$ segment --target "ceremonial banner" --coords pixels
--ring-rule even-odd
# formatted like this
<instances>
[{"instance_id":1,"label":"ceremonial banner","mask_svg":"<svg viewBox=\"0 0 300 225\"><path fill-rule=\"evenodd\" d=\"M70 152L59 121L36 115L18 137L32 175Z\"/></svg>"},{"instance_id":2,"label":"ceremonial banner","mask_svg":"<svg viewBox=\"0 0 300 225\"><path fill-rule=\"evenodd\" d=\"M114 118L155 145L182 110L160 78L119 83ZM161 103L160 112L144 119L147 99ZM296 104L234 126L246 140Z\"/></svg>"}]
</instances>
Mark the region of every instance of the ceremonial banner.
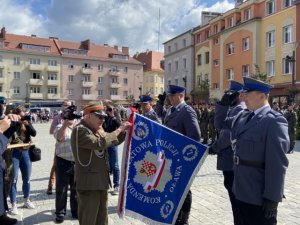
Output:
<instances>
[{"instance_id":1,"label":"ceremonial banner","mask_svg":"<svg viewBox=\"0 0 300 225\"><path fill-rule=\"evenodd\" d=\"M205 146L170 129L162 125L152 121L138 114L134 113L131 118L133 126L126 138L124 146L124 154L122 166L122 172L121 183L118 206L118 213L120 217L127 216L139 219L144 222L150 224L175 224L176 219L194 178L207 155Z\"/></svg>"}]
</instances>

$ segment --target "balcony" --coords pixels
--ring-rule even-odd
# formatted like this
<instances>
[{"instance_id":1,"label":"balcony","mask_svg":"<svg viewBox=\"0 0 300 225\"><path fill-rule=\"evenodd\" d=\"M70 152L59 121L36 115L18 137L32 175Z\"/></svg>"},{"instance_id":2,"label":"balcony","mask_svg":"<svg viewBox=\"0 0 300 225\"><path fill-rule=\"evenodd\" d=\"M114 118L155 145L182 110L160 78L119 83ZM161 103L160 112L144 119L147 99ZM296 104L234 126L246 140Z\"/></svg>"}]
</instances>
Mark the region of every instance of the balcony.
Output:
<instances>
[{"instance_id":1,"label":"balcony","mask_svg":"<svg viewBox=\"0 0 300 225\"><path fill-rule=\"evenodd\" d=\"M50 72L59 72L59 66L49 66L49 64L46 68L47 71Z\"/></svg>"},{"instance_id":2,"label":"balcony","mask_svg":"<svg viewBox=\"0 0 300 225\"><path fill-rule=\"evenodd\" d=\"M58 99L59 98L58 94L49 94L48 92L47 97L49 99Z\"/></svg>"},{"instance_id":3,"label":"balcony","mask_svg":"<svg viewBox=\"0 0 300 225\"><path fill-rule=\"evenodd\" d=\"M93 87L94 85L94 83L92 82L82 81L81 86L84 87Z\"/></svg>"},{"instance_id":4,"label":"balcony","mask_svg":"<svg viewBox=\"0 0 300 225\"><path fill-rule=\"evenodd\" d=\"M57 80L47 80L47 85L50 86L58 86L59 85L59 81Z\"/></svg>"},{"instance_id":5,"label":"balcony","mask_svg":"<svg viewBox=\"0 0 300 225\"><path fill-rule=\"evenodd\" d=\"M96 100L93 95L89 94L91 95L87 95L83 94L82 96L82 100Z\"/></svg>"},{"instance_id":6,"label":"balcony","mask_svg":"<svg viewBox=\"0 0 300 225\"><path fill-rule=\"evenodd\" d=\"M120 75L120 71L118 70L109 70L109 75L114 76L119 76Z\"/></svg>"},{"instance_id":7,"label":"balcony","mask_svg":"<svg viewBox=\"0 0 300 225\"><path fill-rule=\"evenodd\" d=\"M110 88L120 88L121 86L121 84L119 83L111 83L110 86Z\"/></svg>"},{"instance_id":8,"label":"balcony","mask_svg":"<svg viewBox=\"0 0 300 225\"><path fill-rule=\"evenodd\" d=\"M4 69L4 63L2 62L0 62L0 69Z\"/></svg>"},{"instance_id":9,"label":"balcony","mask_svg":"<svg viewBox=\"0 0 300 225\"><path fill-rule=\"evenodd\" d=\"M31 85L42 86L43 84L43 80L41 79L29 79L29 84Z\"/></svg>"},{"instance_id":10,"label":"balcony","mask_svg":"<svg viewBox=\"0 0 300 225\"><path fill-rule=\"evenodd\" d=\"M93 70L92 68L82 68L81 71L82 74L92 74Z\"/></svg>"},{"instance_id":11,"label":"balcony","mask_svg":"<svg viewBox=\"0 0 300 225\"><path fill-rule=\"evenodd\" d=\"M121 96L119 95L110 95L111 100L121 100Z\"/></svg>"},{"instance_id":12,"label":"balcony","mask_svg":"<svg viewBox=\"0 0 300 225\"><path fill-rule=\"evenodd\" d=\"M43 93L30 93L30 99L43 99Z\"/></svg>"},{"instance_id":13,"label":"balcony","mask_svg":"<svg viewBox=\"0 0 300 225\"><path fill-rule=\"evenodd\" d=\"M29 64L29 70L34 71L41 71L45 68L44 67L43 65L33 64Z\"/></svg>"}]
</instances>

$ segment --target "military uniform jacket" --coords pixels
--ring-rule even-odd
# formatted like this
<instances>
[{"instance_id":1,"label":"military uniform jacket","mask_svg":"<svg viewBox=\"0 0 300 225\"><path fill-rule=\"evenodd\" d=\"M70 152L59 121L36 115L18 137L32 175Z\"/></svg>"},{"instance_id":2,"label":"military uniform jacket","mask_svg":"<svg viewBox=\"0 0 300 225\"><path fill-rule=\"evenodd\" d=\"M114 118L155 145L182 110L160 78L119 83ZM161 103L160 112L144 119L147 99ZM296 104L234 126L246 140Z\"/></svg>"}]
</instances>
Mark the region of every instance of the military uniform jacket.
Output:
<instances>
[{"instance_id":1,"label":"military uniform jacket","mask_svg":"<svg viewBox=\"0 0 300 225\"><path fill-rule=\"evenodd\" d=\"M93 133L83 121L75 127L72 132L71 138L71 142L72 150L74 156L75 162L75 174L76 190L105 190L109 189L110 183L109 173L107 148L121 143L125 139L125 134L121 134L117 136L113 133L106 133L102 136L103 135Z\"/></svg>"},{"instance_id":2,"label":"military uniform jacket","mask_svg":"<svg viewBox=\"0 0 300 225\"><path fill-rule=\"evenodd\" d=\"M171 129L176 131L196 141L200 141L201 134L195 110L184 102L177 106L174 112L170 112L172 107L167 110L166 116L164 121L164 125L165 125Z\"/></svg>"},{"instance_id":3,"label":"military uniform jacket","mask_svg":"<svg viewBox=\"0 0 300 225\"><path fill-rule=\"evenodd\" d=\"M297 116L296 112L292 111L287 111L284 115L285 118L287 119L289 132L290 134L295 133L297 122Z\"/></svg>"},{"instance_id":4,"label":"military uniform jacket","mask_svg":"<svg viewBox=\"0 0 300 225\"><path fill-rule=\"evenodd\" d=\"M143 117L144 116L150 119L151 120L161 124L161 120L158 116L156 112L152 109L148 112L147 113L143 113Z\"/></svg>"},{"instance_id":5,"label":"military uniform jacket","mask_svg":"<svg viewBox=\"0 0 300 225\"><path fill-rule=\"evenodd\" d=\"M219 129L220 130L219 137L213 144L211 147L212 147L213 151L217 153L217 168L218 170L227 171L232 171L234 163L233 162L233 152L231 144L231 129L229 129L225 126L223 128L224 118L218 118L216 113L214 123L215 127ZM241 103L232 108L229 109L227 113L228 118L229 117L233 117L235 116L239 113L246 108L245 104L246 103L242 102Z\"/></svg>"},{"instance_id":6,"label":"military uniform jacket","mask_svg":"<svg viewBox=\"0 0 300 225\"><path fill-rule=\"evenodd\" d=\"M265 107L247 123L246 122L247 118L251 112L247 110L245 110L236 117L231 118L227 117L226 122L227 126L232 128L232 139L235 155L241 159L262 164L264 168L242 165L234 165L234 176L233 191L237 199L250 204L261 205L264 198L277 202L282 200L284 189L284 182L288 161L285 153L289 150L289 144L288 127L287 122L283 115L271 109L270 106ZM218 107L223 107L219 105Z\"/></svg>"}]
</instances>

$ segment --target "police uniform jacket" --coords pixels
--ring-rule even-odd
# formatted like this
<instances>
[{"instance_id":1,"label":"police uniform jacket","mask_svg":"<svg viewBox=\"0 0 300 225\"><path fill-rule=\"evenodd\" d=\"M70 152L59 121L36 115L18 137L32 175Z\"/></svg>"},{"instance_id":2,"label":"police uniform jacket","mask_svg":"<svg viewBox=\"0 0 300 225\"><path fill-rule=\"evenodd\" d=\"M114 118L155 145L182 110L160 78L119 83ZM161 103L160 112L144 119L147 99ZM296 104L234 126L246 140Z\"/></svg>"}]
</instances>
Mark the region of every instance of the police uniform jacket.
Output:
<instances>
[{"instance_id":1,"label":"police uniform jacket","mask_svg":"<svg viewBox=\"0 0 300 225\"><path fill-rule=\"evenodd\" d=\"M103 135L93 133L89 127L82 121L72 130L71 141L72 151L74 156L75 162L75 174L76 190L105 190L109 189L110 183L108 163L108 159L107 148L121 143L125 138L125 134L120 133L117 137L114 133L106 133Z\"/></svg>"},{"instance_id":2,"label":"police uniform jacket","mask_svg":"<svg viewBox=\"0 0 300 225\"><path fill-rule=\"evenodd\" d=\"M227 127L232 127L232 142L235 155L240 160L235 162L234 169L234 175L233 192L238 200L251 204L258 205L262 205L263 199L268 199L278 203L282 200L284 189L284 182L288 161L285 153L289 150L289 146L288 125L286 120L282 114L271 109L269 105L264 107L246 124L247 118L251 112L246 110L236 116L239 118L226 118ZM240 161L247 160L247 165Z\"/></svg>"},{"instance_id":3,"label":"police uniform jacket","mask_svg":"<svg viewBox=\"0 0 300 225\"><path fill-rule=\"evenodd\" d=\"M158 116L156 112L152 109L148 112L147 113L143 113L143 117L144 116L150 119L151 120L161 124L161 120Z\"/></svg>"},{"instance_id":4,"label":"police uniform jacket","mask_svg":"<svg viewBox=\"0 0 300 225\"><path fill-rule=\"evenodd\" d=\"M166 116L164 121L164 125L196 141L200 141L201 134L195 110L190 106L185 103L187 102L182 102L184 103L180 103L172 113L172 107L170 107L167 111Z\"/></svg>"},{"instance_id":5,"label":"police uniform jacket","mask_svg":"<svg viewBox=\"0 0 300 225\"><path fill-rule=\"evenodd\" d=\"M213 143L211 147L212 147L213 151L217 153L217 168L218 170L227 171L232 171L233 169L233 152L231 144L231 129L227 128L228 127L223 127L224 119L225 118L217 118L217 114L216 113L214 123L215 127L220 129L219 138ZM246 103L242 102L241 103L232 108L228 109L227 116L229 117L233 117L237 115L239 113L246 108L245 104Z\"/></svg>"}]
</instances>

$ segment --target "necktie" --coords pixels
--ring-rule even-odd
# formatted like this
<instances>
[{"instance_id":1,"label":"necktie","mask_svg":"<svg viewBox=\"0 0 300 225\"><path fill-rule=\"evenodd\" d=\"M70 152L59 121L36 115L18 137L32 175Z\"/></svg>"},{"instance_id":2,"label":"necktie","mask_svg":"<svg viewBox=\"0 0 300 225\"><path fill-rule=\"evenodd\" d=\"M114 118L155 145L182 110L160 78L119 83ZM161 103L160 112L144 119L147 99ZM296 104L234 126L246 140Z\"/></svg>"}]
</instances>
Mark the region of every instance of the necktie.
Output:
<instances>
[{"instance_id":1,"label":"necktie","mask_svg":"<svg viewBox=\"0 0 300 225\"><path fill-rule=\"evenodd\" d=\"M245 124L247 124L252 118L255 114L254 112L251 112L248 116Z\"/></svg>"}]
</instances>

